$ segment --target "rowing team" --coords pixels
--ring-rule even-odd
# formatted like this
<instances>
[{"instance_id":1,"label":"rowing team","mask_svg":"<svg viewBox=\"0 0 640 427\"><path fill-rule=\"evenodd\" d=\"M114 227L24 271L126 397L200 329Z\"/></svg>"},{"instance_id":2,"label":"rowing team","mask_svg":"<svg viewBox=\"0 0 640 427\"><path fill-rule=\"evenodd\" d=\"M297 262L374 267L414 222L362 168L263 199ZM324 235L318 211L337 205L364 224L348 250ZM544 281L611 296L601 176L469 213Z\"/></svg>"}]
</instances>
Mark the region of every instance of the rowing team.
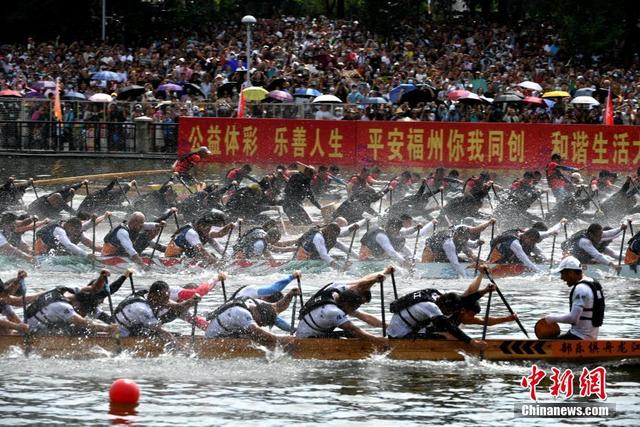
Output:
<instances>
[{"instance_id":1,"label":"rowing team","mask_svg":"<svg viewBox=\"0 0 640 427\"><path fill-rule=\"evenodd\" d=\"M60 287L42 293L27 295L25 282L26 272L20 271L17 277L2 284L0 291L0 310L7 319L0 320L0 329L4 334L16 331L25 334L50 335L61 334L83 336L104 332L119 336L142 336L175 342L174 335L162 326L179 318L189 323L205 332L207 338L242 337L269 345L290 342L291 336L275 334L263 328L274 326L299 338L357 338L376 341L380 339L355 324L353 319L357 319L373 327L383 329L383 334L395 339L457 339L480 351L487 345L484 341L471 338L460 328L460 324L478 324L487 326L513 321L525 330L490 276L486 266L481 265L480 273L462 294L452 292L442 293L436 289L423 289L395 299L388 307L393 314L387 325L384 307L381 319L361 309L371 301L371 287L380 282L381 292L386 275L395 273L393 266L350 282L337 281L324 286L303 304L298 316L298 328L280 316L297 296L303 302L299 270L272 284L241 286L226 302L204 317L197 315L197 303L220 282L226 300L225 273L220 272L214 279L199 285L172 287L163 281L155 281L147 291L134 290L131 269L109 285L110 272L105 270L85 287L76 289ZM579 260L568 256L560 264L561 277L571 288L569 314L548 315L544 320L548 325L556 322L572 324L571 329L559 338L566 339L596 339L604 317L604 297L601 285L596 281L583 275ZM490 317L488 308L484 318L480 317L480 297L497 290L512 315L505 317ZM110 296L119 290L129 277L133 291L114 308ZM24 324L17 316L11 307L23 305ZM298 279L298 286L282 293L293 279ZM109 314L99 308L106 298L109 302ZM492 284L480 289L482 279L488 276ZM292 318L295 322L295 302Z\"/></svg>"},{"instance_id":2,"label":"rowing team","mask_svg":"<svg viewBox=\"0 0 640 427\"><path fill-rule=\"evenodd\" d=\"M493 218L479 225L458 225L436 232L437 220L432 220L425 225L414 222L410 216L404 215L399 218L389 218L382 227L366 219L349 225L342 217L323 227L312 227L299 238L283 242L276 221L270 220L241 234L231 250L234 258L254 260L273 259L273 252L295 252L296 260L321 260L334 267L339 267L339 263L329 252L335 248L360 259L388 259L408 268L415 260L419 239L425 237L421 261L450 263L460 277L468 277L470 273L463 265L464 261L478 262L482 245L481 233L496 222ZM206 214L193 223L178 227L166 246L159 243L165 220L176 214L173 207L166 214L148 223L143 213L135 212L123 223L114 228L105 236L103 246L83 233L109 217L110 213L83 221L75 217L62 223L47 224L35 234L34 253L40 255L79 255L95 259L94 251L101 251L102 255L128 257L143 268L147 268L142 257L143 251L148 248L164 253L166 257L186 257L209 265L220 261L204 247L210 244L223 258L226 254L232 230L241 226L242 222L228 223L225 215L221 213ZM521 264L534 273L542 271L536 263L549 262L536 245L546 238L553 237L555 251L555 238L566 223L564 219L549 229L543 223L537 222L526 228L506 230L491 240L488 261L497 264ZM567 237L562 244L563 251L576 257L584 264L597 263L620 269L614 260L619 257L608 245L626 231L627 223L615 229L603 228L600 224L594 223L587 228ZM40 225L34 219L20 220L10 213L0 216L0 251L5 254L21 256L26 259L33 259L21 237L24 232ZM640 261L640 232L629 240L624 262L635 267ZM360 240L360 254L353 254L352 247L356 232L366 226L367 230ZM407 240L415 235L415 243L413 253L407 246ZM348 247L337 239L351 235L351 243ZM227 236L225 245L215 240ZM79 248L82 242L90 251Z\"/></svg>"}]
</instances>

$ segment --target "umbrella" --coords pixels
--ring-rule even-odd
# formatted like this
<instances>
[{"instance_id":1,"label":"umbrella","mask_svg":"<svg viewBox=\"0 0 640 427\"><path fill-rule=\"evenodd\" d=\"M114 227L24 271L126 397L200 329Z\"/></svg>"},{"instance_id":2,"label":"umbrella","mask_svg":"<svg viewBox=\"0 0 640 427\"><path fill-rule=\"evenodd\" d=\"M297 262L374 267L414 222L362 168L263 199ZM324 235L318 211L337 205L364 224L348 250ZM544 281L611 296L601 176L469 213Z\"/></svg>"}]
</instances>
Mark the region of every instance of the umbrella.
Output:
<instances>
[{"instance_id":1,"label":"umbrella","mask_svg":"<svg viewBox=\"0 0 640 427\"><path fill-rule=\"evenodd\" d=\"M249 87L242 90L242 94L243 94L246 101L261 101L267 97L269 93L267 90L262 87Z\"/></svg>"},{"instance_id":2,"label":"umbrella","mask_svg":"<svg viewBox=\"0 0 640 427\"><path fill-rule=\"evenodd\" d=\"M590 96L578 96L571 100L571 104L580 105L585 105L596 106L601 104L594 98Z\"/></svg>"},{"instance_id":3,"label":"umbrella","mask_svg":"<svg viewBox=\"0 0 640 427\"><path fill-rule=\"evenodd\" d=\"M487 104L492 104L494 102L494 98L484 97L486 96L480 96L480 99Z\"/></svg>"},{"instance_id":4,"label":"umbrella","mask_svg":"<svg viewBox=\"0 0 640 427\"><path fill-rule=\"evenodd\" d=\"M240 85L238 82L228 82L218 87L217 92L217 97L221 98L227 95L230 97L233 95L234 91L238 91L238 89Z\"/></svg>"},{"instance_id":5,"label":"umbrella","mask_svg":"<svg viewBox=\"0 0 640 427\"><path fill-rule=\"evenodd\" d=\"M0 91L0 97L14 97L21 98L22 96L20 93L14 90L7 89L5 90Z\"/></svg>"},{"instance_id":6,"label":"umbrella","mask_svg":"<svg viewBox=\"0 0 640 427\"><path fill-rule=\"evenodd\" d=\"M326 95L320 95L313 99L312 103L343 103L343 101L339 98L333 95L328 94Z\"/></svg>"},{"instance_id":7,"label":"umbrella","mask_svg":"<svg viewBox=\"0 0 640 427\"><path fill-rule=\"evenodd\" d=\"M91 76L91 80L117 81L119 82L124 80L120 74L110 71L100 71L95 73Z\"/></svg>"},{"instance_id":8,"label":"umbrella","mask_svg":"<svg viewBox=\"0 0 640 427\"><path fill-rule=\"evenodd\" d=\"M506 93L499 95L494 98L494 103L513 103L522 102L524 98L524 97L521 96L515 93Z\"/></svg>"},{"instance_id":9,"label":"umbrella","mask_svg":"<svg viewBox=\"0 0 640 427\"><path fill-rule=\"evenodd\" d=\"M57 84L53 81L37 81L30 85L30 89L43 91L43 90L48 88L55 89L56 85Z\"/></svg>"},{"instance_id":10,"label":"umbrella","mask_svg":"<svg viewBox=\"0 0 640 427\"><path fill-rule=\"evenodd\" d=\"M365 97L359 102L362 104L389 104L388 100L382 97Z\"/></svg>"},{"instance_id":11,"label":"umbrella","mask_svg":"<svg viewBox=\"0 0 640 427\"><path fill-rule=\"evenodd\" d=\"M159 109L165 106L173 104L172 103L172 101L162 101L157 104L156 104L154 108L157 109Z\"/></svg>"},{"instance_id":12,"label":"umbrella","mask_svg":"<svg viewBox=\"0 0 640 427\"><path fill-rule=\"evenodd\" d=\"M397 103L403 94L417 89L414 84L400 84L392 89L389 93L389 100L393 103Z\"/></svg>"},{"instance_id":13,"label":"umbrella","mask_svg":"<svg viewBox=\"0 0 640 427\"><path fill-rule=\"evenodd\" d=\"M206 99L206 95L202 90L200 86L193 83L186 83L183 85L185 90L189 93L193 94L196 96L200 96Z\"/></svg>"},{"instance_id":14,"label":"umbrella","mask_svg":"<svg viewBox=\"0 0 640 427\"><path fill-rule=\"evenodd\" d=\"M526 103L534 105L544 106L545 104L544 100L542 98L530 96L528 96L524 98L523 102Z\"/></svg>"},{"instance_id":15,"label":"umbrella","mask_svg":"<svg viewBox=\"0 0 640 427\"><path fill-rule=\"evenodd\" d=\"M86 96L83 94L79 92L73 91L68 91L64 93L63 98L67 99L84 100L86 99Z\"/></svg>"},{"instance_id":16,"label":"umbrella","mask_svg":"<svg viewBox=\"0 0 640 427\"><path fill-rule=\"evenodd\" d=\"M157 87L156 90L158 92L169 92L173 91L174 92L179 92L183 91L183 87L177 84L171 83L165 83L167 84L162 84Z\"/></svg>"},{"instance_id":17,"label":"umbrella","mask_svg":"<svg viewBox=\"0 0 640 427\"><path fill-rule=\"evenodd\" d=\"M527 89L535 91L542 92L542 87L537 83L530 81L524 81L520 83L517 86Z\"/></svg>"},{"instance_id":18,"label":"umbrella","mask_svg":"<svg viewBox=\"0 0 640 427\"><path fill-rule=\"evenodd\" d=\"M268 93L268 97L278 101L285 102L293 102L293 96L289 93L285 91L279 90L272 90L272 91Z\"/></svg>"},{"instance_id":19,"label":"umbrella","mask_svg":"<svg viewBox=\"0 0 640 427\"><path fill-rule=\"evenodd\" d=\"M544 93L542 96L544 98L559 98L572 97L569 93L565 91L561 91L557 90L558 91L553 91Z\"/></svg>"},{"instance_id":20,"label":"umbrella","mask_svg":"<svg viewBox=\"0 0 640 427\"><path fill-rule=\"evenodd\" d=\"M467 96L470 92L466 90L462 89L458 90L454 90L449 92L447 96L449 100L456 101L461 97Z\"/></svg>"},{"instance_id":21,"label":"umbrella","mask_svg":"<svg viewBox=\"0 0 640 427\"><path fill-rule=\"evenodd\" d=\"M41 92L34 90L30 90L23 95L23 98L28 98L32 99L37 98L41 98L39 99L46 97Z\"/></svg>"},{"instance_id":22,"label":"umbrella","mask_svg":"<svg viewBox=\"0 0 640 427\"><path fill-rule=\"evenodd\" d=\"M469 92L469 93L465 95L458 98L458 101L462 103L469 104L478 104L483 102L483 101L480 97L480 96L475 93Z\"/></svg>"},{"instance_id":23,"label":"umbrella","mask_svg":"<svg viewBox=\"0 0 640 427\"><path fill-rule=\"evenodd\" d=\"M314 98L322 95L322 93L316 89L310 88L300 88L302 89L297 89L294 93L295 98L296 97L305 97Z\"/></svg>"},{"instance_id":24,"label":"umbrella","mask_svg":"<svg viewBox=\"0 0 640 427\"><path fill-rule=\"evenodd\" d=\"M145 93L145 88L142 86L136 85L132 85L121 89L117 92L117 100L129 100L134 99L141 95Z\"/></svg>"},{"instance_id":25,"label":"umbrella","mask_svg":"<svg viewBox=\"0 0 640 427\"><path fill-rule=\"evenodd\" d=\"M408 103L410 107L414 108L420 103L429 102L435 99L435 95L433 91L429 89L419 89L406 93L404 93L400 99L400 104L404 103Z\"/></svg>"},{"instance_id":26,"label":"umbrella","mask_svg":"<svg viewBox=\"0 0 640 427\"><path fill-rule=\"evenodd\" d=\"M548 109L552 109L555 105L557 103L549 99L544 99L544 103L546 104Z\"/></svg>"},{"instance_id":27,"label":"umbrella","mask_svg":"<svg viewBox=\"0 0 640 427\"><path fill-rule=\"evenodd\" d=\"M287 81L283 78L277 78L273 80L266 86L267 90L271 91L278 90L282 90L284 87L284 83Z\"/></svg>"},{"instance_id":28,"label":"umbrella","mask_svg":"<svg viewBox=\"0 0 640 427\"><path fill-rule=\"evenodd\" d=\"M580 88L575 91L573 95L574 97L585 96L593 96L593 93L597 91L596 90L595 88Z\"/></svg>"},{"instance_id":29,"label":"umbrella","mask_svg":"<svg viewBox=\"0 0 640 427\"><path fill-rule=\"evenodd\" d=\"M103 93L97 93L89 97L89 101L96 102L108 103L113 101L113 99L110 95Z\"/></svg>"}]
</instances>

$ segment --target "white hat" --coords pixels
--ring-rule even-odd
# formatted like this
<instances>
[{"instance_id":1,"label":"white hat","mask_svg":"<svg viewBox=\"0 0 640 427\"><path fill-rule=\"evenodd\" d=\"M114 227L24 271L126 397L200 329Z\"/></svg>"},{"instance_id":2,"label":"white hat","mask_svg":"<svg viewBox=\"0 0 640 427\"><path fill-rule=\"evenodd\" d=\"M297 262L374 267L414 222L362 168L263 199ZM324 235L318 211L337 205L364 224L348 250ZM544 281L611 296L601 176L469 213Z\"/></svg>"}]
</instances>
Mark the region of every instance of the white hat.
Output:
<instances>
[{"instance_id":1,"label":"white hat","mask_svg":"<svg viewBox=\"0 0 640 427\"><path fill-rule=\"evenodd\" d=\"M571 174L571 179L576 181L576 182L580 184L584 183L584 182L583 178L582 178L580 173L576 172L575 172Z\"/></svg>"},{"instance_id":2,"label":"white hat","mask_svg":"<svg viewBox=\"0 0 640 427\"><path fill-rule=\"evenodd\" d=\"M557 269L552 270L553 273L559 273L565 270L582 270L582 268L579 260L573 256L569 256L562 259Z\"/></svg>"}]
</instances>

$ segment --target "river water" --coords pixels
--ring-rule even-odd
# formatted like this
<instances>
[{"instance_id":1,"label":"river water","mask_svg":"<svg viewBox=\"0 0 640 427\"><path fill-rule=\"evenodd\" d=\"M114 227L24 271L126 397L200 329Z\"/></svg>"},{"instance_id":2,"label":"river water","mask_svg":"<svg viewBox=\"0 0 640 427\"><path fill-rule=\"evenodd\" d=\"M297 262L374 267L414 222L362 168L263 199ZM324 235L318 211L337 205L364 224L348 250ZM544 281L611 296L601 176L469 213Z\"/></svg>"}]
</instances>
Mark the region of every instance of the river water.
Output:
<instances>
[{"instance_id":1,"label":"river water","mask_svg":"<svg viewBox=\"0 0 640 427\"><path fill-rule=\"evenodd\" d=\"M261 425L275 426L296 424L345 426L426 425L434 424L461 425L591 425L636 426L640 417L640 363L606 362L608 402L616 405L615 413L606 418L574 419L527 419L514 417L514 404L529 402L529 391L520 385L521 377L531 373L531 363L496 363L469 357L460 362L419 362L391 360L379 355L360 361L327 361L293 360L280 351L265 351L265 359L201 360L190 355L171 355L150 359L137 359L126 355L95 354L91 359L41 358L36 354L26 358L18 348L0 356L0 425L100 425L119 424L164 426ZM554 275L541 275L497 280L504 294L531 335L536 320L548 313L567 312L568 288ZM608 277L603 280L607 301L605 324L601 329L601 337L640 337L640 290L637 281ZM126 415L109 412L108 387L117 378L131 378L141 386L141 399L136 409ZM82 286L95 277L94 273L68 273L30 269L28 283L30 291L47 289L57 285ZM413 278L401 272L397 275L400 294L423 287L462 291L469 283L463 279L434 281ZM198 271L190 276L183 272L170 274L142 273L135 275L136 286L142 288L161 278L173 286L208 279L212 273ZM316 289L330 281L354 279L342 273L304 274L302 284L307 298ZM246 274L233 275L227 281L228 293L245 284L267 284L283 277L278 272L258 277ZM504 324L490 328L489 337L524 337L515 324ZM200 303L200 312L207 312L222 302L221 290L216 289ZM540 367L549 373L552 366L571 369L577 378L585 365L540 363ZM378 289L374 288L372 301L365 310L380 316ZM539 399L551 402L548 389L550 382L546 378L538 388ZM167 328L187 335L191 327L177 320ZM507 315L507 310L494 298L491 315ZM14 276L17 269L6 265L0 272L2 280ZM481 327L467 326L466 331L475 338L481 336ZM385 290L385 301L390 302L393 293L388 285ZM550 251L550 239L542 244L546 252ZM139 168L165 167L158 164ZM116 295L113 302L118 302L122 296ZM576 379L575 390L580 390Z\"/></svg>"}]
</instances>

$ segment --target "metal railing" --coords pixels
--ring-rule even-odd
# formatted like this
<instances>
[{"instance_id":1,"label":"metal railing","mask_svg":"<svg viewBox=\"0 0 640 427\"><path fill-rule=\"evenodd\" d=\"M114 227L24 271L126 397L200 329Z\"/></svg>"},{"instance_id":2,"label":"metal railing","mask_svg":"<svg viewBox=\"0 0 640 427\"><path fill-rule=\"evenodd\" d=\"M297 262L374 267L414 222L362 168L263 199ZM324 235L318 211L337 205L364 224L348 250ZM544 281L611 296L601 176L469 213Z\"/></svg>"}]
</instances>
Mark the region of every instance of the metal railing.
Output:
<instances>
[{"instance_id":1,"label":"metal railing","mask_svg":"<svg viewBox=\"0 0 640 427\"><path fill-rule=\"evenodd\" d=\"M109 103L99 103L87 101L62 100L64 121L76 122L91 121L107 122L114 121L114 117L120 117L131 121L139 116L145 115L152 118L156 122L162 122L167 118L174 118L179 116L196 117L232 117L237 107L237 102L173 101L134 102L116 101ZM248 102L246 108L246 116L256 118L314 119L318 111L322 110L337 118L348 108L356 108L351 104L313 104L299 97L299 102L286 103ZM42 120L53 121L53 103L50 99L28 98L0 98L0 120L7 120L25 121Z\"/></svg>"},{"instance_id":2,"label":"metal railing","mask_svg":"<svg viewBox=\"0 0 640 427\"><path fill-rule=\"evenodd\" d=\"M93 152L97 153L128 152L137 152L136 131L136 124L131 122L64 122L60 123L55 121L6 121L0 121L0 150L30 151L73 152ZM155 126L163 126L161 123Z\"/></svg>"}]
</instances>

